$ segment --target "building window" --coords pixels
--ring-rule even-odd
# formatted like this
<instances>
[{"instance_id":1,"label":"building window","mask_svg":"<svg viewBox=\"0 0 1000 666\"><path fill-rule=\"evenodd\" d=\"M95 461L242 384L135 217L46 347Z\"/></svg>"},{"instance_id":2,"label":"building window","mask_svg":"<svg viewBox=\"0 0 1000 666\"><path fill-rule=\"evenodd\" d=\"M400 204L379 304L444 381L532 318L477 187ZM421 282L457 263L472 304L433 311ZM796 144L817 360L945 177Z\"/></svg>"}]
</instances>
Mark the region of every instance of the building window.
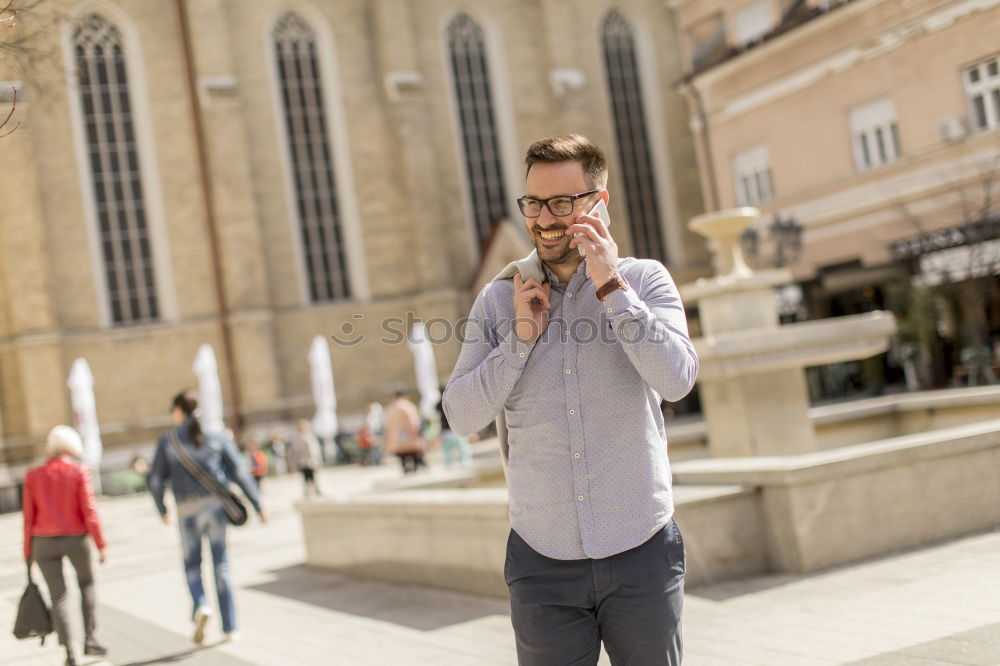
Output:
<instances>
[{"instance_id":1,"label":"building window","mask_svg":"<svg viewBox=\"0 0 1000 666\"><path fill-rule=\"evenodd\" d=\"M694 22L688 29L687 33L691 51L691 64L692 70L696 71L714 64L725 58L729 51L726 39L724 19L722 13L716 13Z\"/></svg>"},{"instance_id":2,"label":"building window","mask_svg":"<svg viewBox=\"0 0 1000 666\"><path fill-rule=\"evenodd\" d=\"M610 11L602 25L602 38L608 88L616 137L616 141L630 229L636 256L665 260L665 249L661 233L660 214L652 152L646 120L633 31L625 18L618 11Z\"/></svg>"},{"instance_id":3,"label":"building window","mask_svg":"<svg viewBox=\"0 0 1000 666\"><path fill-rule=\"evenodd\" d=\"M294 13L287 13L278 20L273 31L278 80L294 185L295 206L303 251L309 295L312 302L326 302L349 298L351 291L342 218L337 192L335 172L315 33L301 17Z\"/></svg>"},{"instance_id":4,"label":"building window","mask_svg":"<svg viewBox=\"0 0 1000 666\"><path fill-rule=\"evenodd\" d=\"M894 102L889 99L885 99L853 109L849 116L855 165L860 172L880 167L895 161L901 156L901 152L896 121Z\"/></svg>"},{"instance_id":5,"label":"building window","mask_svg":"<svg viewBox=\"0 0 1000 666\"><path fill-rule=\"evenodd\" d=\"M504 184L504 173L499 144L499 135L486 46L482 28L467 14L457 14L447 27L448 54L451 66L459 122L476 240L479 247L485 241L496 221L507 216L507 196Z\"/></svg>"},{"instance_id":6,"label":"building window","mask_svg":"<svg viewBox=\"0 0 1000 666\"><path fill-rule=\"evenodd\" d=\"M122 325L139 324L158 320L161 316L152 256L151 237L143 188L122 33L99 14L88 14L77 24L72 36L73 53L79 90L89 172L93 189L100 246L112 323Z\"/></svg>"},{"instance_id":7,"label":"building window","mask_svg":"<svg viewBox=\"0 0 1000 666\"><path fill-rule=\"evenodd\" d=\"M771 30L772 26L771 14L768 0L759 0L759 1L735 13L736 37L741 45L747 45L758 41Z\"/></svg>"},{"instance_id":8,"label":"building window","mask_svg":"<svg viewBox=\"0 0 1000 666\"><path fill-rule=\"evenodd\" d=\"M969 102L972 128L976 131L981 131L1000 127L1000 56L996 56L967 68L963 72L963 81Z\"/></svg>"},{"instance_id":9,"label":"building window","mask_svg":"<svg viewBox=\"0 0 1000 666\"><path fill-rule=\"evenodd\" d=\"M733 160L733 167L737 204L741 206L756 206L772 200L774 195L768 149L764 146L760 146L739 154Z\"/></svg>"}]
</instances>

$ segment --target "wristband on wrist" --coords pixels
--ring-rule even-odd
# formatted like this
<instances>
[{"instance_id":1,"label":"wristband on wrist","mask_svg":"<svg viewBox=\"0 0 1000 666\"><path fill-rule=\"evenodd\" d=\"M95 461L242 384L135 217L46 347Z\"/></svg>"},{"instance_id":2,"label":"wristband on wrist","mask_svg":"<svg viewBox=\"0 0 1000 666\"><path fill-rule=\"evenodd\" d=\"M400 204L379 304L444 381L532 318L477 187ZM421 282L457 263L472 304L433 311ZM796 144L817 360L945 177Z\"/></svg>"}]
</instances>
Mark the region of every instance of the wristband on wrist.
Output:
<instances>
[{"instance_id":1,"label":"wristband on wrist","mask_svg":"<svg viewBox=\"0 0 1000 666\"><path fill-rule=\"evenodd\" d=\"M627 290L631 287L624 278L619 273L615 272L611 276L608 281L599 287L596 292L596 296L599 301L603 301L610 294L619 289Z\"/></svg>"}]
</instances>

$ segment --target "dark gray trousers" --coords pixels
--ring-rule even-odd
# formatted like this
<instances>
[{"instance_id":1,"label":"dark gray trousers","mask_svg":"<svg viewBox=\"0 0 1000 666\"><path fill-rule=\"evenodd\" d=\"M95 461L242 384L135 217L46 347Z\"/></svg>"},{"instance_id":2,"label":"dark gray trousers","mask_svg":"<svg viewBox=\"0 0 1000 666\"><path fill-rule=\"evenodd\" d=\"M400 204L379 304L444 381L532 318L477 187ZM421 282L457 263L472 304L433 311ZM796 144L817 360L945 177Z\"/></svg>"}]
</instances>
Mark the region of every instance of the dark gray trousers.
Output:
<instances>
[{"instance_id":1,"label":"dark gray trousers","mask_svg":"<svg viewBox=\"0 0 1000 666\"><path fill-rule=\"evenodd\" d=\"M614 666L680 666L682 658L681 620L685 563L683 540L675 521L671 521L641 546L604 559L556 560L537 553L513 529L509 536L504 576L510 591L512 621L520 666L593 666L597 664L602 640Z\"/></svg>"},{"instance_id":2,"label":"dark gray trousers","mask_svg":"<svg viewBox=\"0 0 1000 666\"><path fill-rule=\"evenodd\" d=\"M94 581L89 544L86 535L73 536L32 537L31 558L38 564L49 590L52 607L53 622L60 644L68 647L70 643L66 585L64 580L62 558L67 556L75 570L80 589L84 631L87 636L92 636L95 629L95 604Z\"/></svg>"}]
</instances>

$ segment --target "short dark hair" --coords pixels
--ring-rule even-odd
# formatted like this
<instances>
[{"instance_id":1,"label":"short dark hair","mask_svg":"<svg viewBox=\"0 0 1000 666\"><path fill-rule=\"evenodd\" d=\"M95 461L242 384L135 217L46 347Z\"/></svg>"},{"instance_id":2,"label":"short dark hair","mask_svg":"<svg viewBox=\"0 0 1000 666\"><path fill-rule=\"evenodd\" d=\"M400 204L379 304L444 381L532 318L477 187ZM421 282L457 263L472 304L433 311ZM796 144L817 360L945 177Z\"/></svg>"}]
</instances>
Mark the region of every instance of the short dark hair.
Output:
<instances>
[{"instance_id":1,"label":"short dark hair","mask_svg":"<svg viewBox=\"0 0 1000 666\"><path fill-rule=\"evenodd\" d=\"M588 187L600 190L606 189L608 177L608 168L606 159L601 149L586 137L578 134L567 134L543 138L533 143L527 150L525 158L526 176L534 163L553 163L572 161L580 163Z\"/></svg>"}]
</instances>

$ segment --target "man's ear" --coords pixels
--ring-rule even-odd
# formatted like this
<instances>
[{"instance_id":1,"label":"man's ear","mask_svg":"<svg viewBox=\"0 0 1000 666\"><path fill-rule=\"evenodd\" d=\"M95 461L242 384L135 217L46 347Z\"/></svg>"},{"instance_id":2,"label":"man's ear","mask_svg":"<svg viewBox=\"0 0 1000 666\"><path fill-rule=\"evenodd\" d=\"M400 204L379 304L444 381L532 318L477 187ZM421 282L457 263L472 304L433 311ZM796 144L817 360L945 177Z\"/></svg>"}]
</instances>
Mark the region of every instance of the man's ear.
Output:
<instances>
[{"instance_id":1,"label":"man's ear","mask_svg":"<svg viewBox=\"0 0 1000 666\"><path fill-rule=\"evenodd\" d=\"M609 192L605 189L606 190L602 190L599 194L599 198L603 200L606 205L609 203L610 196Z\"/></svg>"}]
</instances>

